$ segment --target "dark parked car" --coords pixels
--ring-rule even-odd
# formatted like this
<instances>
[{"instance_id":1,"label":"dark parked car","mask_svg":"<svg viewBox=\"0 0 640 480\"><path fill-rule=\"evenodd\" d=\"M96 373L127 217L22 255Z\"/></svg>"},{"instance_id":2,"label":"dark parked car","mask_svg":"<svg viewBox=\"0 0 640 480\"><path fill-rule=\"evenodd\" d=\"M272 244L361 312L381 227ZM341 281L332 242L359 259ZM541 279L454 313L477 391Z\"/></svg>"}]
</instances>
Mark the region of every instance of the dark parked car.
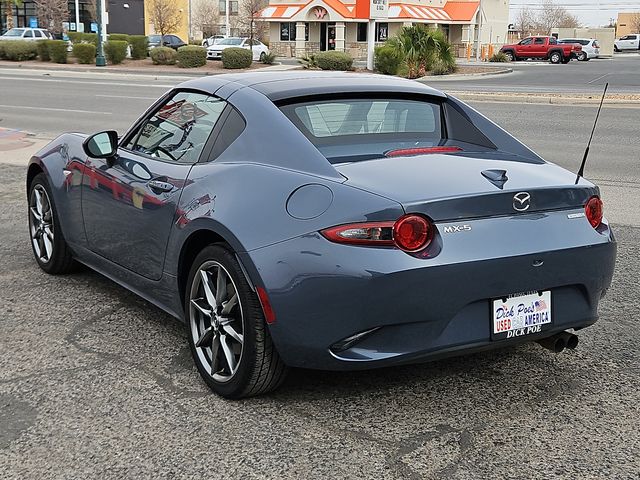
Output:
<instances>
[{"instance_id":1,"label":"dark parked car","mask_svg":"<svg viewBox=\"0 0 640 480\"><path fill-rule=\"evenodd\" d=\"M611 282L617 245L603 213L598 186L546 161L466 104L420 83L397 78L322 72L228 74L191 80L166 93L121 137L111 130L90 136L74 133L60 136L30 159L27 176L30 239L37 264L51 274L69 272L76 261L93 268L185 322L192 354L203 380L218 394L235 399L274 390L282 381L289 366L333 370L363 369L409 363L536 340L553 351L576 347L578 339L569 329L579 330L596 322L598 304Z\"/></svg>"},{"instance_id":2,"label":"dark parked car","mask_svg":"<svg viewBox=\"0 0 640 480\"><path fill-rule=\"evenodd\" d=\"M149 49L161 46L168 47L172 48L176 50L181 47L187 44L178 37L179 36L173 35L163 35L165 36L157 35L149 35L148 38L148 45Z\"/></svg>"}]
</instances>

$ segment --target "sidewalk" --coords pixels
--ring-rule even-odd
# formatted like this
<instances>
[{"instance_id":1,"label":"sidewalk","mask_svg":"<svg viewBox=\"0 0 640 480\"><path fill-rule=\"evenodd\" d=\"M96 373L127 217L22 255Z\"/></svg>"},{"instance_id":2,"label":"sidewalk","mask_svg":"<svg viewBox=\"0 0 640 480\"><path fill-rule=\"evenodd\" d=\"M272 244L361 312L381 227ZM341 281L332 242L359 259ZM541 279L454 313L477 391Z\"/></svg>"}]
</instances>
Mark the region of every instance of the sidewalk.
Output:
<instances>
[{"instance_id":1,"label":"sidewalk","mask_svg":"<svg viewBox=\"0 0 640 480\"><path fill-rule=\"evenodd\" d=\"M52 139L34 135L30 133L19 130L0 128L0 165L7 164L11 165L26 166L31 156L49 143Z\"/></svg>"}]
</instances>

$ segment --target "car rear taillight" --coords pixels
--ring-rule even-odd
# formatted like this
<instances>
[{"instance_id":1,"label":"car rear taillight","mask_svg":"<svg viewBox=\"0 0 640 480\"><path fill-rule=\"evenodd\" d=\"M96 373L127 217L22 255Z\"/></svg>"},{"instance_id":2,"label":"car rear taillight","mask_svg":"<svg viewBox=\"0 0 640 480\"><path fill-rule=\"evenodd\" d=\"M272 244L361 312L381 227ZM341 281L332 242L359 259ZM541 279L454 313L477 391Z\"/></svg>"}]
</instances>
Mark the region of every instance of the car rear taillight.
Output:
<instances>
[{"instance_id":1,"label":"car rear taillight","mask_svg":"<svg viewBox=\"0 0 640 480\"><path fill-rule=\"evenodd\" d=\"M598 43L599 42L594 42L593 45L593 47L599 49L600 47Z\"/></svg>"},{"instance_id":2,"label":"car rear taillight","mask_svg":"<svg viewBox=\"0 0 640 480\"><path fill-rule=\"evenodd\" d=\"M600 198L596 196L592 196L585 205L585 214L587 219L593 228L596 229L601 225L603 217L603 203Z\"/></svg>"},{"instance_id":3,"label":"car rear taillight","mask_svg":"<svg viewBox=\"0 0 640 480\"><path fill-rule=\"evenodd\" d=\"M321 234L330 241L344 244L376 247L380 246L395 247L407 252L417 252L426 248L430 243L434 235L435 228L429 219L416 214L409 214L400 218L395 222L374 222L347 224L322 230Z\"/></svg>"},{"instance_id":4,"label":"car rear taillight","mask_svg":"<svg viewBox=\"0 0 640 480\"><path fill-rule=\"evenodd\" d=\"M455 146L437 146L433 147L421 147L391 150L385 153L385 157L390 157L407 156L425 154L448 153L453 153L458 152L463 150L462 148Z\"/></svg>"}]
</instances>

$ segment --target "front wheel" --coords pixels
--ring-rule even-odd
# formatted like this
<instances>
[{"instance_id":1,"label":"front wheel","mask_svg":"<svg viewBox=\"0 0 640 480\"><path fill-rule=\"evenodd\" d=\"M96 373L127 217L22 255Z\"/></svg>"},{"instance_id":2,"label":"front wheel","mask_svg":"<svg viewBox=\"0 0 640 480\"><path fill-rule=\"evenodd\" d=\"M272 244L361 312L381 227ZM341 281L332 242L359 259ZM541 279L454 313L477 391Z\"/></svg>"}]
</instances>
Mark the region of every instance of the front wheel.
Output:
<instances>
[{"instance_id":1,"label":"front wheel","mask_svg":"<svg viewBox=\"0 0 640 480\"><path fill-rule=\"evenodd\" d=\"M39 173L34 178L29 186L29 192L28 196L29 208L28 214L30 239L35 259L40 268L50 274L61 274L68 273L73 270L74 262L69 248L63 236L49 183L44 173Z\"/></svg>"},{"instance_id":2,"label":"front wheel","mask_svg":"<svg viewBox=\"0 0 640 480\"><path fill-rule=\"evenodd\" d=\"M264 62L266 58L266 54L265 52L261 52L259 57L259 61L264 63Z\"/></svg>"},{"instance_id":3,"label":"front wheel","mask_svg":"<svg viewBox=\"0 0 640 480\"><path fill-rule=\"evenodd\" d=\"M186 287L185 302L186 323L190 348L198 370L207 385L216 393L226 398L237 399L266 393L278 387L285 378L287 368L279 357L267 328L258 298L249 285L234 255L221 245L212 245L203 249L194 261Z\"/></svg>"},{"instance_id":4,"label":"front wheel","mask_svg":"<svg viewBox=\"0 0 640 480\"><path fill-rule=\"evenodd\" d=\"M516 58L512 51L508 51L504 52L504 53L506 57L509 62L515 61Z\"/></svg>"}]
</instances>

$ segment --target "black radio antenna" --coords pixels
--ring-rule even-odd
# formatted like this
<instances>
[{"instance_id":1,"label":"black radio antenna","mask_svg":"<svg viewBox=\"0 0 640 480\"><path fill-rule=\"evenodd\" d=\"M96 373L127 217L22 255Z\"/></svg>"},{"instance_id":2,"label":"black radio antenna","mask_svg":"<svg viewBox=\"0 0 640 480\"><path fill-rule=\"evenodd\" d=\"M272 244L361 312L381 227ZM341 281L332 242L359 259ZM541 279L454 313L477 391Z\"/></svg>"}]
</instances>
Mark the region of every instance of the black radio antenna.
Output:
<instances>
[{"instance_id":1,"label":"black radio antenna","mask_svg":"<svg viewBox=\"0 0 640 480\"><path fill-rule=\"evenodd\" d=\"M595 120L589 140L586 148L584 154L581 165L577 174L575 184L577 185L580 179L583 175L586 162L589 153L590 147L592 140L597 124L609 84L606 82L600 104L597 113Z\"/></svg>"}]
</instances>

